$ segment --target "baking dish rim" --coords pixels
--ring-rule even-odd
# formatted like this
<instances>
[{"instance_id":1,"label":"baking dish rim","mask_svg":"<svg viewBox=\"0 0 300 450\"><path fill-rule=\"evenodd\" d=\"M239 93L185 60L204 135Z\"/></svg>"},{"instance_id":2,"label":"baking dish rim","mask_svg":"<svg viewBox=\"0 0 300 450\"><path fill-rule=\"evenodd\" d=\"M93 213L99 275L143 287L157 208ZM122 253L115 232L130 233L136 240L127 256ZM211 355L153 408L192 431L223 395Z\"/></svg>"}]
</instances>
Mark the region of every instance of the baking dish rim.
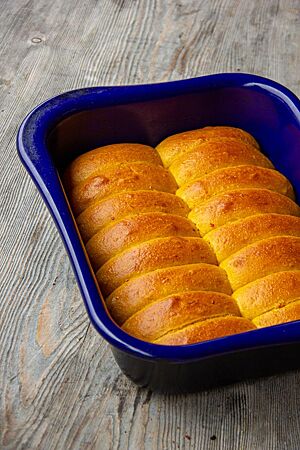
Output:
<instances>
[{"instance_id":1,"label":"baking dish rim","mask_svg":"<svg viewBox=\"0 0 300 450\"><path fill-rule=\"evenodd\" d=\"M69 91L51 98L34 108L23 121L17 134L17 147L20 159L31 176L50 211L63 240L71 261L79 286L89 318L96 329L111 345L134 356L148 359L176 361L190 361L226 353L300 341L300 321L293 322L260 329L190 345L182 346L167 346L148 343L132 337L120 329L109 316L103 303L99 299L98 287L88 262L73 219L56 169L47 149L47 137L51 129L64 119L81 111L96 108L166 98L208 89L230 87L249 87L256 90L262 89L280 98L289 108L300 128L300 101L290 90L278 83L267 78L245 73L220 73L183 80L151 84L99 87L91 87Z\"/></svg>"}]
</instances>

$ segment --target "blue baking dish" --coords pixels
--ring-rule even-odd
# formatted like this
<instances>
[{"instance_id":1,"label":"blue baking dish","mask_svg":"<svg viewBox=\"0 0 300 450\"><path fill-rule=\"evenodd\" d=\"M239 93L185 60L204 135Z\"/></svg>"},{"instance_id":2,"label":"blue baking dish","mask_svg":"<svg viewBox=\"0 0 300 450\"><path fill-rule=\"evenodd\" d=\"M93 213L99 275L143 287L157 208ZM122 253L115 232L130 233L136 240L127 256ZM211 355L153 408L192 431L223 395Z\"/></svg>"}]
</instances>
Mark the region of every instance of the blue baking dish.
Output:
<instances>
[{"instance_id":1,"label":"blue baking dish","mask_svg":"<svg viewBox=\"0 0 300 450\"><path fill-rule=\"evenodd\" d=\"M193 391L216 385L292 369L300 367L300 321L248 332L192 345L171 347L147 343L134 338L122 331L109 316L80 238L59 177L69 162L82 153L102 145L121 142L138 142L154 146L164 138L174 133L211 125L225 125L239 127L251 133L259 142L263 150L277 168L288 177L294 186L298 199L300 194L300 102L294 94L280 84L265 78L249 74L228 73L205 76L187 80L147 85L85 88L65 93L52 98L35 108L25 119L19 129L17 143L20 158L33 179L52 215L68 252L90 320L101 336L109 342L116 360L123 372L138 385L148 387L152 390L175 392Z\"/></svg>"}]
</instances>

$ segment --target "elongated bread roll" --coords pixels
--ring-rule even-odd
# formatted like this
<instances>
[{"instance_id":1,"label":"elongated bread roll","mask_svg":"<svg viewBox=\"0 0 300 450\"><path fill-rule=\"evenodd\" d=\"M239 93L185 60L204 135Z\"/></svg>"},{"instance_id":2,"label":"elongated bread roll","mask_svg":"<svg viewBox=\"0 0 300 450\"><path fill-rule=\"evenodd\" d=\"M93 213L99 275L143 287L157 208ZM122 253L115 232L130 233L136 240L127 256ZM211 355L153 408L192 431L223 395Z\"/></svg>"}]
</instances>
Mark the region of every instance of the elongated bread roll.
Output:
<instances>
[{"instance_id":1,"label":"elongated bread roll","mask_svg":"<svg viewBox=\"0 0 300 450\"><path fill-rule=\"evenodd\" d=\"M219 263L244 247L251 244L264 239L276 236L295 236L300 237L300 217L289 215L267 213L255 215L229 223L209 232L203 237L212 247L216 255Z\"/></svg>"},{"instance_id":2,"label":"elongated bread roll","mask_svg":"<svg viewBox=\"0 0 300 450\"><path fill-rule=\"evenodd\" d=\"M281 308L276 308L257 317L252 321L258 328L270 326L292 321L299 320L300 314L300 297L297 300Z\"/></svg>"},{"instance_id":3,"label":"elongated bread roll","mask_svg":"<svg viewBox=\"0 0 300 450\"><path fill-rule=\"evenodd\" d=\"M85 242L89 240L97 231L111 224L128 216L139 213L158 212L174 214L187 217L189 210L186 204L178 197L165 192L138 190L140 191L118 193L103 200L94 202L91 206L84 210L76 219L80 232Z\"/></svg>"},{"instance_id":4,"label":"elongated bread roll","mask_svg":"<svg viewBox=\"0 0 300 450\"><path fill-rule=\"evenodd\" d=\"M207 202L200 205L192 210L189 217L197 226L202 236L210 231L230 222L254 215L270 212L280 214L288 214L298 216L300 215L300 209L297 204L287 197L272 191L265 189L244 189L232 191L224 194L217 195Z\"/></svg>"},{"instance_id":5,"label":"elongated bread roll","mask_svg":"<svg viewBox=\"0 0 300 450\"><path fill-rule=\"evenodd\" d=\"M174 176L179 186L191 181L195 180L216 170L228 167L232 167L246 165L261 166L259 167L273 168L272 163L256 148L241 141L209 141L201 144L195 150L190 151L175 159L169 169Z\"/></svg>"},{"instance_id":6,"label":"elongated bread roll","mask_svg":"<svg viewBox=\"0 0 300 450\"><path fill-rule=\"evenodd\" d=\"M291 271L278 272L272 273L264 277L256 279L256 280L235 291L233 295L240 309L242 316L252 319L274 308L282 307L300 297L300 270L289 270Z\"/></svg>"},{"instance_id":7,"label":"elongated bread roll","mask_svg":"<svg viewBox=\"0 0 300 450\"><path fill-rule=\"evenodd\" d=\"M69 198L76 216L79 214L96 200L100 200L115 194L122 192L145 190L154 190L164 192L175 193L177 186L175 181L170 173L161 166L157 165L139 162L135 162L128 164L122 164L105 167L101 172L95 172L93 175L74 187L69 194Z\"/></svg>"},{"instance_id":8,"label":"elongated bread roll","mask_svg":"<svg viewBox=\"0 0 300 450\"><path fill-rule=\"evenodd\" d=\"M174 236L193 237L198 237L198 233L194 224L186 218L180 216L155 212L151 213L129 216L108 226L101 230L90 239L86 245L86 248L93 266L99 267L112 257L128 248L145 241L157 238Z\"/></svg>"},{"instance_id":9,"label":"elongated bread roll","mask_svg":"<svg viewBox=\"0 0 300 450\"><path fill-rule=\"evenodd\" d=\"M208 245L203 239L196 237L167 237L165 238L159 238L150 240L132 247L107 261L96 273L99 282L105 295L109 294L123 283L134 277L160 268L204 262L204 263L217 264L215 256Z\"/></svg>"},{"instance_id":10,"label":"elongated bread roll","mask_svg":"<svg viewBox=\"0 0 300 450\"><path fill-rule=\"evenodd\" d=\"M198 321L212 318L220 316L233 315L239 316L239 310L232 297L224 294L213 292L193 291L195 292L185 292L176 294L157 301L142 309L126 321L122 327L126 331L138 338L152 342L166 334Z\"/></svg>"},{"instance_id":11,"label":"elongated bread roll","mask_svg":"<svg viewBox=\"0 0 300 450\"><path fill-rule=\"evenodd\" d=\"M176 331L169 333L154 341L155 343L165 345L186 345L194 343L218 338L234 334L246 332L256 328L252 322L242 317L237 317L228 315L226 316L200 321Z\"/></svg>"},{"instance_id":12,"label":"elongated bread roll","mask_svg":"<svg viewBox=\"0 0 300 450\"><path fill-rule=\"evenodd\" d=\"M155 152L154 152L152 147L135 143L129 144L116 144L104 146L85 153L74 160L67 169L64 178L64 183L68 190L70 189L92 176L94 173L104 169L108 166L122 164L125 160L127 163L136 162L143 162L161 165L161 161L159 155Z\"/></svg>"},{"instance_id":13,"label":"elongated bread roll","mask_svg":"<svg viewBox=\"0 0 300 450\"><path fill-rule=\"evenodd\" d=\"M300 319L300 208L295 202L292 186L261 151L255 139L245 131L230 127L207 127L202 129L184 132L167 138L155 148L138 144L115 144L98 148L80 156L67 169L64 179L66 190L81 235L111 316L126 332L139 339L162 345L186 345Z\"/></svg>"},{"instance_id":14,"label":"elongated bread roll","mask_svg":"<svg viewBox=\"0 0 300 450\"><path fill-rule=\"evenodd\" d=\"M259 148L258 144L252 136L246 132L240 129L231 127L207 127L195 130L179 133L166 138L157 146L157 150L166 168L169 167L176 158L197 147L204 142L214 140L241 141L253 146Z\"/></svg>"},{"instance_id":15,"label":"elongated bread roll","mask_svg":"<svg viewBox=\"0 0 300 450\"><path fill-rule=\"evenodd\" d=\"M274 170L261 167L244 165L246 166L228 167L214 171L203 177L186 183L175 193L186 202L190 208L195 207L201 203L207 201L212 197L229 191L233 191L237 189L258 188L271 190L287 196L294 199L294 193L291 185L285 177L278 172Z\"/></svg>"},{"instance_id":16,"label":"elongated bread roll","mask_svg":"<svg viewBox=\"0 0 300 450\"><path fill-rule=\"evenodd\" d=\"M300 270L300 237L276 236L274 237L259 241L244 248L222 262L220 266L226 271L233 290L235 290L257 279L273 273L288 270Z\"/></svg>"},{"instance_id":17,"label":"elongated bread roll","mask_svg":"<svg viewBox=\"0 0 300 450\"><path fill-rule=\"evenodd\" d=\"M232 291L226 273L221 269L214 265L201 263L169 267L156 270L141 276L136 277L123 284L110 295L106 300L108 308L118 324L121 324L134 314L151 303L166 296L180 292L205 291L211 291L218 292L230 295Z\"/></svg>"}]
</instances>

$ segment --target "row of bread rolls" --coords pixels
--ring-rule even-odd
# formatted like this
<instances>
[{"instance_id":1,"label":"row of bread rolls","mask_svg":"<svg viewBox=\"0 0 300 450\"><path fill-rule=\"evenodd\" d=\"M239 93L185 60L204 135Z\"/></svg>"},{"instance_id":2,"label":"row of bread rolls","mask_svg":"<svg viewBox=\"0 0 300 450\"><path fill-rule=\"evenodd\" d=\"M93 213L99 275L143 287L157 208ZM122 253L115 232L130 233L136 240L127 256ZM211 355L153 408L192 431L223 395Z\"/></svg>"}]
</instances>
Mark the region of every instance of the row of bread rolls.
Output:
<instances>
[{"instance_id":1,"label":"row of bread rolls","mask_svg":"<svg viewBox=\"0 0 300 450\"><path fill-rule=\"evenodd\" d=\"M116 322L127 332L143 340L167 344L188 344L256 328L251 321L242 317L235 301L231 295L232 291L225 271L217 266L217 259L209 244L201 238L196 226L188 217L190 211L186 203L175 194L178 186L171 172L164 167L156 150L148 146L136 144L116 144L97 149L80 156L67 169L64 179L65 185L78 227L84 242L109 311Z\"/></svg>"},{"instance_id":2,"label":"row of bread rolls","mask_svg":"<svg viewBox=\"0 0 300 450\"><path fill-rule=\"evenodd\" d=\"M271 163L260 151L258 145L253 138L241 130L223 127L209 128L174 135L164 140L157 148L165 166L169 168L179 186L177 195L184 200L191 209L189 217L196 225L201 235L214 251L220 265L227 273L233 292L233 297L236 301L243 316L252 320L257 327L263 327L300 319L300 208L294 201L293 189L287 179L273 168Z\"/></svg>"}]
</instances>

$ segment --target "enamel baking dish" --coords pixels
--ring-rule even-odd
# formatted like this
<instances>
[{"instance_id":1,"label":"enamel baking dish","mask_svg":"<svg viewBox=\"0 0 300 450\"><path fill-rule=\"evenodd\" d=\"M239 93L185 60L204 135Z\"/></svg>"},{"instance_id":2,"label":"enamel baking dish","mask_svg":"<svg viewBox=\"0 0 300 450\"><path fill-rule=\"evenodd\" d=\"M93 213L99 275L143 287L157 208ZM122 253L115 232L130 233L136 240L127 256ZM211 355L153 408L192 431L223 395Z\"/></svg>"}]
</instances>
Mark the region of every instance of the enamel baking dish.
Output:
<instances>
[{"instance_id":1,"label":"enamel baking dish","mask_svg":"<svg viewBox=\"0 0 300 450\"><path fill-rule=\"evenodd\" d=\"M152 390L175 392L192 391L216 385L292 369L300 367L300 321L266 328L192 345L171 347L146 343L130 336L121 330L110 317L107 311L80 238L59 177L68 164L78 155L99 146L123 142L136 142L154 146L171 134L210 125L227 125L241 128L252 134L259 142L263 151L271 160L276 168L289 178L294 187L299 201L300 193L300 103L296 96L283 86L270 80L249 74L230 73L205 76L187 80L149 85L87 88L73 91L52 98L34 109L24 120L19 130L17 144L20 158L37 186L54 219L70 258L89 318L100 335L109 342L116 361L124 373L138 385L148 387Z\"/></svg>"}]
</instances>

